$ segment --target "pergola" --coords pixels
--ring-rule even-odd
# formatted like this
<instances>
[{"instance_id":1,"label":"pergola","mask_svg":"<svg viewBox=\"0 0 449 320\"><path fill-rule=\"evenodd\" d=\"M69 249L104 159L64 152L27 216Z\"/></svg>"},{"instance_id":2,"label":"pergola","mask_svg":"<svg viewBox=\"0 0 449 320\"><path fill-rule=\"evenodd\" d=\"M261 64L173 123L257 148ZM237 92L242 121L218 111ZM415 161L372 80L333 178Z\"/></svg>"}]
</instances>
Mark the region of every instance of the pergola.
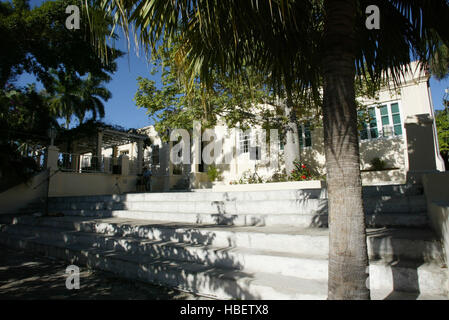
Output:
<instances>
[{"instance_id":1,"label":"pergola","mask_svg":"<svg viewBox=\"0 0 449 320\"><path fill-rule=\"evenodd\" d=\"M137 169L140 174L142 170L143 152L144 142L148 137L148 136L131 132L120 131L109 128L98 127L95 134L91 134L88 136L78 138L73 141L73 150L78 154L91 153L99 159L101 159L103 149L114 148L118 146L133 143L137 143Z\"/></svg>"}]
</instances>

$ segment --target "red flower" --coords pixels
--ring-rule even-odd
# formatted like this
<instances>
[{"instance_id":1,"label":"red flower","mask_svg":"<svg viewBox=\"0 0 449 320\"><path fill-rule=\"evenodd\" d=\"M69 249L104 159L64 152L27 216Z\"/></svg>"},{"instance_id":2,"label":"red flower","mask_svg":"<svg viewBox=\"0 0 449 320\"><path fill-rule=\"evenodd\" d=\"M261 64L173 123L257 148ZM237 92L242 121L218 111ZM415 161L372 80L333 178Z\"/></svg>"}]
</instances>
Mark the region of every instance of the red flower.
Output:
<instances>
[{"instance_id":1,"label":"red flower","mask_svg":"<svg viewBox=\"0 0 449 320\"><path fill-rule=\"evenodd\" d=\"M303 168L306 168L306 166L304 165L300 166Z\"/></svg>"},{"instance_id":2,"label":"red flower","mask_svg":"<svg viewBox=\"0 0 449 320\"><path fill-rule=\"evenodd\" d=\"M307 178L305 177L307 176L303 175L300 177L304 180Z\"/></svg>"}]
</instances>

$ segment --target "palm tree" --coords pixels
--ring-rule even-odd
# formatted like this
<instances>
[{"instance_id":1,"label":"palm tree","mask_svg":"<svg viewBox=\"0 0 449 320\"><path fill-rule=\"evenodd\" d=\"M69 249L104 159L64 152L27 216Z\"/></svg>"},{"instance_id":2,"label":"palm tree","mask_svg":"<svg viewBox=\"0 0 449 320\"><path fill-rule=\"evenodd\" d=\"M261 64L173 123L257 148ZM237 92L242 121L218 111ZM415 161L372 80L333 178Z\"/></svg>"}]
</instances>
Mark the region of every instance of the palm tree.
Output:
<instances>
[{"instance_id":1,"label":"palm tree","mask_svg":"<svg viewBox=\"0 0 449 320\"><path fill-rule=\"evenodd\" d=\"M319 93L319 83L323 80L323 119L329 206L329 219L330 239L328 299L369 299L370 293L366 285L368 261L366 243L365 218L363 207L354 83L357 74L376 83L386 76L396 84L400 83L401 77L413 58L428 62L439 42L449 43L449 11L447 0L362 0L242 1L228 2L219 0L173 1L160 0L144 1L102 0L104 8L114 15L128 35L130 23L134 25L141 43L153 51L160 41L168 41L179 32L185 44L179 52L185 71L207 83L212 69L231 74L242 72L247 65L271 75L274 87L301 91L308 90ZM381 9L381 30L368 30L365 25L366 17L365 8L374 4Z\"/></svg>"},{"instance_id":2,"label":"palm tree","mask_svg":"<svg viewBox=\"0 0 449 320\"><path fill-rule=\"evenodd\" d=\"M82 100L79 94L79 89L81 82L74 72L52 71L53 79L52 86L49 92L50 96L49 103L51 108L56 116L64 118L66 128L69 128L72 115L76 113L78 107L82 104Z\"/></svg>"},{"instance_id":3,"label":"palm tree","mask_svg":"<svg viewBox=\"0 0 449 320\"><path fill-rule=\"evenodd\" d=\"M65 128L69 128L72 116L75 115L79 120L81 124L84 120L85 114L90 111L92 112L92 119L96 119L98 115L103 118L105 114L103 101L107 101L111 97L111 93L102 85L102 82L110 80L104 77L94 77L90 72L85 80L79 77L73 72L60 72L52 72L54 78L53 85L51 89L51 97L49 101L51 107L57 116L65 118Z\"/></svg>"},{"instance_id":4,"label":"palm tree","mask_svg":"<svg viewBox=\"0 0 449 320\"><path fill-rule=\"evenodd\" d=\"M101 84L105 81L110 81L107 79L102 79L97 77L93 77L91 73L89 73L86 79L81 83L80 94L82 101L81 106L77 110L76 114L82 124L86 112L92 112L92 119L95 120L98 116L102 119L105 115L105 111L103 101L107 102L112 96L111 92L105 87Z\"/></svg>"}]
</instances>

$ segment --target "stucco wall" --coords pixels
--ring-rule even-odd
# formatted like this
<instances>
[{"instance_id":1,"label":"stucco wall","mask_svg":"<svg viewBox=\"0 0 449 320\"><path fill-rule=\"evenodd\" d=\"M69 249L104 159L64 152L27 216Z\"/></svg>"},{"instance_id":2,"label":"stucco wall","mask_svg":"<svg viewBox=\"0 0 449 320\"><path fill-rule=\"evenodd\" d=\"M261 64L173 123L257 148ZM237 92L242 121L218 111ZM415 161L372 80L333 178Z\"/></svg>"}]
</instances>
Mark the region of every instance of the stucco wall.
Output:
<instances>
[{"instance_id":1,"label":"stucco wall","mask_svg":"<svg viewBox=\"0 0 449 320\"><path fill-rule=\"evenodd\" d=\"M81 174L68 172L57 172L50 180L49 196L71 196L96 195L115 194L129 192L135 192L136 190L137 176L127 176L98 173L85 173Z\"/></svg>"},{"instance_id":2,"label":"stucco wall","mask_svg":"<svg viewBox=\"0 0 449 320\"><path fill-rule=\"evenodd\" d=\"M403 137L390 137L360 142L360 157L362 170L369 170L371 167L371 161L377 157L385 161L387 166L391 170L362 172L362 183L365 185L385 183L405 183L406 177L406 171L405 156L406 158L405 142ZM321 174L325 174L325 162L324 145L323 128L316 128L312 133L312 146L301 150L301 160L310 166L317 169Z\"/></svg>"},{"instance_id":3,"label":"stucco wall","mask_svg":"<svg viewBox=\"0 0 449 320\"><path fill-rule=\"evenodd\" d=\"M424 174L422 178L425 193L427 201L427 210L430 220L430 224L436 233L443 246L446 264L449 264L449 172L441 172L439 173ZM447 289L449 292L449 279L448 277ZM449 277L449 270L447 270L448 274Z\"/></svg>"},{"instance_id":4,"label":"stucco wall","mask_svg":"<svg viewBox=\"0 0 449 320\"><path fill-rule=\"evenodd\" d=\"M47 171L43 171L30 179L27 183L23 183L5 191L0 194L0 214L5 213L14 213L21 208L26 207L28 203L34 202L46 196L47 185L46 180L48 175Z\"/></svg>"},{"instance_id":5,"label":"stucco wall","mask_svg":"<svg viewBox=\"0 0 449 320\"><path fill-rule=\"evenodd\" d=\"M408 143L407 133L404 123L408 117L418 115L432 115L432 106L429 94L428 82L429 76L425 71L417 68L417 63L412 63L411 67L400 87L396 88L392 85L381 90L378 94L378 99L357 98L363 105L370 106L388 103L398 102L399 106L402 125L402 136L365 140L360 143L361 169L366 170L371 168L370 162L375 158L379 158L387 163L389 170L381 171L362 171L362 181L364 185L384 183L406 183L409 167L409 156L407 147ZM283 161L283 152L279 152L278 165L274 167L265 165L250 159L250 153L236 155L240 137L232 135L226 127L217 127L213 129L219 138L224 138L223 145L223 154L234 154L230 163L226 164L218 164L217 166L223 173L224 182L228 183L233 180L238 180L246 172L254 173L255 165L258 165L257 172L261 177L268 178L284 168ZM322 128L316 127L312 132L312 146L302 149L300 153L301 160L321 173L325 173L325 162L323 132ZM169 145L160 141L154 127L150 126L143 129L142 133L147 133L151 139L160 143L160 166L153 172L154 176L161 176L157 180L166 181L165 176L170 175L171 169L169 162ZM423 137L420 142L420 146L424 149L435 143L433 137ZM130 158L134 156L132 144L125 147L130 149ZM202 177L197 183L204 185L205 181ZM427 154L426 150L420 153Z\"/></svg>"}]
</instances>

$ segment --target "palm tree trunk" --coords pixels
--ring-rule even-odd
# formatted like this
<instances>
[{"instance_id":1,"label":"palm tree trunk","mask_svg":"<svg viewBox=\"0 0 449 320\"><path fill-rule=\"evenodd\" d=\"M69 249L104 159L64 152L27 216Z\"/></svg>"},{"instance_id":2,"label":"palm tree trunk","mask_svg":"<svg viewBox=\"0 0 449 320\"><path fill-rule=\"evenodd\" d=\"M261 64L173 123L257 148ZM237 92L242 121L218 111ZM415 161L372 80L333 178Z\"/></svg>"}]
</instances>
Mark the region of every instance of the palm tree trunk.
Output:
<instances>
[{"instance_id":1,"label":"palm tree trunk","mask_svg":"<svg viewBox=\"0 0 449 320\"><path fill-rule=\"evenodd\" d=\"M287 97L284 111L286 116L288 120L285 130L286 134L286 144L284 148L286 173L290 178L291 173L294 168L293 162L300 159L298 128L296 113L296 111L293 105L291 90L287 85L286 89L286 93Z\"/></svg>"},{"instance_id":2,"label":"palm tree trunk","mask_svg":"<svg viewBox=\"0 0 449 320\"><path fill-rule=\"evenodd\" d=\"M329 266L328 299L370 299L370 292L367 286L368 276L368 261L366 239L365 219L362 196L359 147L354 86L355 68L355 47L354 28L356 4L356 0L325 0L326 20L323 64L324 78L324 93L323 114L328 196L329 202Z\"/></svg>"}]
</instances>

